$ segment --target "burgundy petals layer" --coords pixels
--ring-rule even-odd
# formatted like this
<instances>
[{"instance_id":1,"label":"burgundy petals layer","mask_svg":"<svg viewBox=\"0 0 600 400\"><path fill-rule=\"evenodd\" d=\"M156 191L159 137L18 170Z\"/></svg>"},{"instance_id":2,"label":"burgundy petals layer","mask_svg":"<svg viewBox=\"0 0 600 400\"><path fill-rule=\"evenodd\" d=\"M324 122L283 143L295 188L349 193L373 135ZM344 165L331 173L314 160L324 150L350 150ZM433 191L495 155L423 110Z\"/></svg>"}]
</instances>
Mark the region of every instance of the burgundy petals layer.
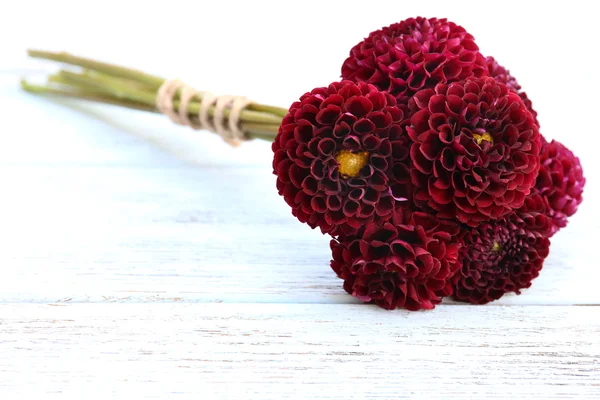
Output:
<instances>
[{"instance_id":1,"label":"burgundy petals layer","mask_svg":"<svg viewBox=\"0 0 600 400\"><path fill-rule=\"evenodd\" d=\"M474 227L483 222L504 217L521 206L534 185L539 169L539 157L541 141L537 125L518 95L492 78L468 79L464 82L437 85L434 89L425 89L416 93L410 102L411 118L407 131L413 142L410 152L412 162L411 177L415 187L414 199L416 204L437 213L440 218L455 219Z\"/></svg>"},{"instance_id":2,"label":"burgundy petals layer","mask_svg":"<svg viewBox=\"0 0 600 400\"><path fill-rule=\"evenodd\" d=\"M448 83L474 77L488 76L488 70L484 58L480 53L472 35L466 32L464 28L444 19L418 17L408 19L373 32L369 36L352 48L342 67L342 78L360 82L368 82L383 90L388 91L398 98L399 102L405 102L416 92L424 88L432 88L439 83Z\"/></svg>"},{"instance_id":3,"label":"burgundy petals layer","mask_svg":"<svg viewBox=\"0 0 600 400\"><path fill-rule=\"evenodd\" d=\"M484 304L500 298L506 293L512 292L520 294L520 290L531 286L532 280L538 276L542 268L544 260L548 256L550 243L546 235L551 229L552 223L549 217L538 211L544 207L535 196L519 210L500 220L482 224L475 228L463 230L464 247L461 252L462 268L454 278L455 286L454 297L459 300L476 304Z\"/></svg>"},{"instance_id":4,"label":"burgundy petals layer","mask_svg":"<svg viewBox=\"0 0 600 400\"><path fill-rule=\"evenodd\" d=\"M533 108L532 103L525 92L520 90L522 89L515 78L510 74L509 70L498 64L494 57L489 56L485 59L488 69L489 75L498 81L505 84L508 88L516 92L520 96L528 110L530 111L535 122L539 128L539 123L537 119L537 112Z\"/></svg>"},{"instance_id":5,"label":"burgundy petals layer","mask_svg":"<svg viewBox=\"0 0 600 400\"><path fill-rule=\"evenodd\" d=\"M274 154L273 167L279 193L291 207L293 215L313 228L319 227L323 233L334 235L356 233L359 228L374 221L384 221L390 218L398 203L404 203L409 196L408 138L402 126L406 120L406 108L397 107L395 98L366 83L356 84L350 81L341 81L307 93L291 106L282 123L272 147ZM355 177L342 176L336 157L341 151L356 153L368 153L368 160Z\"/></svg>"},{"instance_id":6,"label":"burgundy petals layer","mask_svg":"<svg viewBox=\"0 0 600 400\"><path fill-rule=\"evenodd\" d=\"M344 237L331 241L333 257L331 267L344 282L344 289L350 294L365 302L376 304L386 309L405 308L409 310L431 309L441 301L441 297L451 294L452 288L451 279L460 267L459 258L460 243L458 239L459 228L454 222L439 220L434 216L419 212L410 213L405 211L400 211L401 217L382 224L371 224L354 237Z\"/></svg>"},{"instance_id":7,"label":"burgundy petals layer","mask_svg":"<svg viewBox=\"0 0 600 400\"><path fill-rule=\"evenodd\" d=\"M535 190L541 197L547 207L547 212L554 222L554 227L552 234L567 225L567 218L573 215L582 201L582 193L586 182L580 160L567 148L559 142L553 140L543 146L540 158L540 171L536 181Z\"/></svg>"},{"instance_id":8,"label":"burgundy petals layer","mask_svg":"<svg viewBox=\"0 0 600 400\"><path fill-rule=\"evenodd\" d=\"M445 19L417 17L408 19L373 32L352 48L342 67L342 81L310 91L292 104L282 122L272 147L277 189L298 220L333 237L331 268L343 282L344 290L361 301L389 309L433 309L446 295L471 304L484 304L498 299L507 293L520 294L538 276L549 253L550 239L564 225L581 203L585 180L579 159L558 141L547 142L541 135L536 110L516 79L492 57L482 56L473 38L465 29Z\"/></svg>"}]
</instances>

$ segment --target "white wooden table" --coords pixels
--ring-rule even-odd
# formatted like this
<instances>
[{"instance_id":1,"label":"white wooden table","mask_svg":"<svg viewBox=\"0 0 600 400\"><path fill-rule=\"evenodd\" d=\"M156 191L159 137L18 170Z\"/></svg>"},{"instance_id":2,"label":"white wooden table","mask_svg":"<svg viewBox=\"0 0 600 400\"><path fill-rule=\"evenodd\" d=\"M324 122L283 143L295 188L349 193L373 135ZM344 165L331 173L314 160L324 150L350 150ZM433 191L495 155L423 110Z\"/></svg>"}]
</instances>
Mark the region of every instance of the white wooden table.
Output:
<instances>
[{"instance_id":1,"label":"white wooden table","mask_svg":"<svg viewBox=\"0 0 600 400\"><path fill-rule=\"evenodd\" d=\"M212 135L187 131L157 116L82 103L49 101L19 92L16 78L32 64L0 65L0 399L58 398L207 399L367 398L490 399L600 399L600 265L598 258L600 222L598 210L600 195L595 186L598 125L562 118L548 86L530 75L549 134L574 147L583 160L588 181L583 205L568 227L555 236L542 275L520 296L509 295L487 306L471 306L447 301L430 312L388 311L362 304L345 293L329 266L330 254L327 238L297 222L276 192L269 143L255 141L233 150ZM313 77L291 83L277 105L294 99ZM572 102L561 106L591 118L598 108L592 104ZM60 44L74 51L86 48L71 35L63 35ZM101 32L103 15L114 9L108 6L96 11L101 14L89 29ZM156 23L159 8L151 10L140 26ZM277 82L286 73L274 69L271 82ZM50 41L57 40L60 30L47 29ZM44 26L44 11L31 17ZM118 37L122 23L106 34ZM131 54L123 50L112 59L126 58ZM478 33L488 39L495 36L481 28ZM541 27L540 35L550 33L549 23ZM277 86L264 96L274 99ZM241 94L254 83L245 81ZM192 65L182 72L191 76Z\"/></svg>"},{"instance_id":2,"label":"white wooden table","mask_svg":"<svg viewBox=\"0 0 600 400\"><path fill-rule=\"evenodd\" d=\"M452 398L571 398L591 399L600 396L600 297L596 257L598 222L593 189L569 227L557 235L542 275L522 296L508 296L486 307L446 303L429 312L386 311L362 304L346 294L328 264L330 255L327 238L297 222L274 188L269 144L257 141L232 150L215 137L189 132L154 116L82 104L56 103L19 93L14 82L4 77L0 89L0 108L16 111L4 115L0 156L0 244L0 391L3 399L53 393L69 397L131 393L134 398L170 398L176 394L191 398L287 398L302 394L306 398Z\"/></svg>"}]
</instances>

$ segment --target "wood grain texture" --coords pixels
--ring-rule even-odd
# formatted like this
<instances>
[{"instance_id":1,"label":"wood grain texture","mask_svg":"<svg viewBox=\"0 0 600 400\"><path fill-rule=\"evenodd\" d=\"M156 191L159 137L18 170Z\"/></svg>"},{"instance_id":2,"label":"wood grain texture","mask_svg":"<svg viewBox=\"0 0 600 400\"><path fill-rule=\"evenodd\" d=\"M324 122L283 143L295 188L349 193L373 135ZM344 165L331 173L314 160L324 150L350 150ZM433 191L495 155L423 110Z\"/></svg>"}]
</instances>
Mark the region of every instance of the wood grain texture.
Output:
<instances>
[{"instance_id":1,"label":"wood grain texture","mask_svg":"<svg viewBox=\"0 0 600 400\"><path fill-rule=\"evenodd\" d=\"M600 320L595 307L569 307L515 306L509 307L441 306L433 312L390 312L360 305L192 304L143 304L9 305L0 305L0 390L4 399L21 398L35 394L55 393L70 397L92 393L98 397L130 393L136 398L210 398L283 399L299 397L321 399L354 398L388 399L392 398L469 399L511 398L550 399L579 398L600 399Z\"/></svg>"},{"instance_id":2,"label":"wood grain texture","mask_svg":"<svg viewBox=\"0 0 600 400\"><path fill-rule=\"evenodd\" d=\"M94 10L94 18L72 18L78 7L59 0L33 6L14 1L14 14L28 15L27 30L10 17L0 25L8 37L0 64L0 394L2 400L35 398L226 399L350 398L365 399L600 399L600 297L596 245L600 224L595 163L600 136L586 117L596 113L596 103L585 100L599 83L594 81L559 88L567 102L557 101L556 90L529 60L564 48L577 55L581 65L593 65L591 45L568 35L552 35L558 25L578 26L579 37L593 37L593 13L574 3L560 11L560 24L519 3L519 18L537 23L518 25L536 31L510 30L498 36L507 19L515 22L514 5L494 9L495 19L465 18L465 9L481 10L482 5L462 8L451 2L390 2L385 8L403 15L422 14L450 16L477 32L478 41L510 66L535 101L546 137L560 139L582 157L588 179L583 206L567 228L555 237L542 275L520 296L508 296L487 306L476 307L448 302L430 312L385 311L362 304L346 294L329 267L328 239L296 221L275 189L269 144L257 140L233 150L214 135L183 129L158 116L81 103L41 99L19 92L18 76L52 71L52 65L25 60L23 46L62 46L77 53L146 68L160 74L195 78L199 88L247 95L270 104L288 105L308 88L338 79L339 62L363 35L365 17L352 6L321 2L318 7L296 7L293 18L275 18L262 25L247 16L259 6L246 2L246 12L229 13L230 3L202 3L202 15L230 16L249 42L273 44L273 32L287 31L289 45L262 55L259 63L247 63L240 74L238 60L256 57L254 46L237 46L236 52L223 52L228 43L240 43L234 30L222 31L223 40L202 42L203 52L219 54L219 62L199 65L193 53L175 48L172 38L155 28L166 12L164 5L144 4L144 18L135 20L145 39L129 35L131 25L124 20L127 8L138 14L136 6L111 0ZM333 27L327 8L341 16L345 34L336 36L336 46L317 49L323 30L305 28L307 20ZM194 12L168 20L178 26L195 26L195 34L210 24L198 24ZM179 29L170 29L184 49L196 48L198 34L183 36ZM294 63L282 68L264 68L308 53L317 63ZM389 22L390 16L372 7L373 29ZM554 70L568 70L568 58L555 57ZM525 34L536 46L512 46ZM89 35L72 35L73 23ZM70 10L50 18L51 10Z\"/></svg>"},{"instance_id":3,"label":"wood grain texture","mask_svg":"<svg viewBox=\"0 0 600 400\"><path fill-rule=\"evenodd\" d=\"M0 281L0 302L197 302L358 303L341 289L341 283L329 268L330 253L328 238L296 221L285 202L277 195L270 165L272 154L268 143L256 141L235 150L213 135L185 130L153 115L71 102L52 102L19 92L16 82L0 78L0 107L12 107L14 113L5 116L0 153L0 176L3 185L0 206L1 265L10 266ZM585 203L570 225L553 239L552 249L541 277L522 296L506 296L496 304L600 304L600 293L595 288L600 272L593 261L595 235L586 234L598 230L600 224L593 206L597 193L587 190Z\"/></svg>"},{"instance_id":4,"label":"wood grain texture","mask_svg":"<svg viewBox=\"0 0 600 400\"><path fill-rule=\"evenodd\" d=\"M0 302L167 302L358 303L341 289L341 283L329 268L330 253L328 238L298 222L276 192L270 166L272 154L268 143L256 141L234 150L214 135L186 130L152 115L70 102L55 103L19 92L14 81L1 80L0 107L11 105L19 113L6 115L0 150L0 176L3 184L0 200L0 264L9 266L0 282ZM600 229L597 210L593 206L598 194L592 190L586 191L586 200L568 228L556 235L543 273L522 296L509 295L494 304L600 304L600 293L595 289L600 273L594 261L595 236L587 233ZM24 115L37 115L27 120L27 130L23 132Z\"/></svg>"},{"instance_id":5,"label":"wood grain texture","mask_svg":"<svg viewBox=\"0 0 600 400\"><path fill-rule=\"evenodd\" d=\"M327 238L297 222L275 190L269 169L166 167L26 167L4 167L4 187L12 188L3 195L0 215L5 233L0 261L11 267L0 281L0 300L13 302L104 301L168 301L172 300L196 302L356 302L341 290L341 283L329 268L330 252ZM594 235L584 236L584 224L575 222L554 238L550 256L541 277L522 296L506 296L497 304L599 304L600 298L595 279L582 280L582 275L597 276L598 272L590 253L593 248Z\"/></svg>"}]
</instances>

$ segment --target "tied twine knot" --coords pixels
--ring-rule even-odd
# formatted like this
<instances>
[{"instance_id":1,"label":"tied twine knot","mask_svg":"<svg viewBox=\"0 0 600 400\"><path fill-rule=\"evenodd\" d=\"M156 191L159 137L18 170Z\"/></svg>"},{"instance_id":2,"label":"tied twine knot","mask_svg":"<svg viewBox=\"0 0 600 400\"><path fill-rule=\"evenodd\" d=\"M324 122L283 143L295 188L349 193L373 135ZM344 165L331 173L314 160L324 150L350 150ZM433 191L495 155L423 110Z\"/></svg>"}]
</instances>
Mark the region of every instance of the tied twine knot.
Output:
<instances>
[{"instance_id":1,"label":"tied twine knot","mask_svg":"<svg viewBox=\"0 0 600 400\"><path fill-rule=\"evenodd\" d=\"M156 105L159 112L169 117L173 122L199 130L200 129L208 130L219 135L230 145L235 146L248 139L245 133L240 127L240 119L242 111L253 102L244 97L225 95L218 96L208 92L199 91L176 79L169 79L162 84L157 92ZM194 98L200 99L200 106L196 118L190 118L189 109L190 104ZM175 111L174 100L177 92L180 92L179 99L179 107ZM210 117L209 112L210 107L214 107L214 113Z\"/></svg>"}]
</instances>

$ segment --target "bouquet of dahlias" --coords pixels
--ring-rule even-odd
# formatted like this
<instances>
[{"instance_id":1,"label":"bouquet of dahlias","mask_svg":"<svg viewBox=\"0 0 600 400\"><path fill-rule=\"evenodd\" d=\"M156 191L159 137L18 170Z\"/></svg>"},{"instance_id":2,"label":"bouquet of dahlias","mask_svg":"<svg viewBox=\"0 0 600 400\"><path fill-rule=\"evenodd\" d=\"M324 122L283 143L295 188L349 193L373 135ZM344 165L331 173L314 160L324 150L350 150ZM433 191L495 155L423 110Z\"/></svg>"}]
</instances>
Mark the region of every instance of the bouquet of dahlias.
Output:
<instances>
[{"instance_id":1,"label":"bouquet of dahlias","mask_svg":"<svg viewBox=\"0 0 600 400\"><path fill-rule=\"evenodd\" d=\"M258 104L244 98L201 93L176 80L166 80L146 73L60 53L30 51L30 55L82 67L78 72L65 70L49 77L48 85L40 86L23 81L23 89L37 93L69 96L166 114L177 123L217 132L231 144L255 138L273 141L273 168L279 192L298 220L331 236L332 268L343 281L344 290L362 301L386 308L431 309L445 296L480 305L530 286L539 273L549 253L550 239L578 209L585 181L579 159L560 142L544 140L532 104L513 76L492 57L483 57L469 32L446 19L418 17L396 23L372 33L350 50L349 57L341 64L342 80L305 93L287 109Z\"/></svg>"}]
</instances>

